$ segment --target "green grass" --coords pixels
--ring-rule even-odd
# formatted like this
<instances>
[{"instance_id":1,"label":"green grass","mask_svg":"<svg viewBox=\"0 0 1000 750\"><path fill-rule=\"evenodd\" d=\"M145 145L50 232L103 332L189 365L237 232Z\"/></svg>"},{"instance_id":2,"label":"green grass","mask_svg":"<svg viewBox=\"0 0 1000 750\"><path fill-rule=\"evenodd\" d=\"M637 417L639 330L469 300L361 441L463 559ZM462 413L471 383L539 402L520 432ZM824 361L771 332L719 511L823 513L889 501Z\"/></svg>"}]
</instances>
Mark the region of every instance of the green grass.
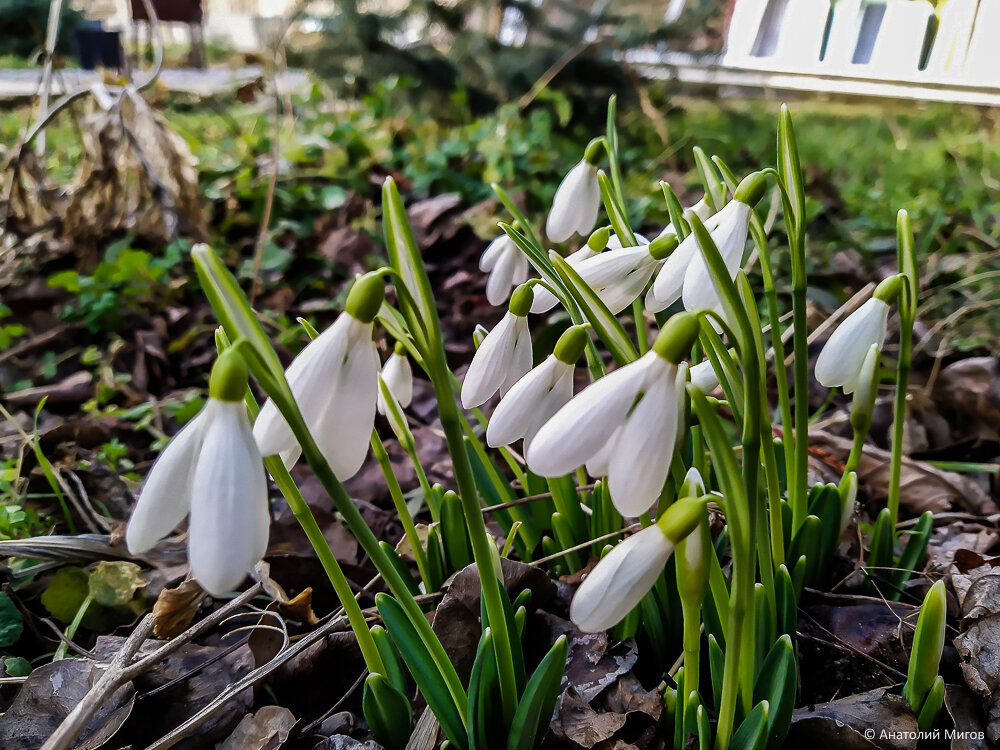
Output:
<instances>
[{"instance_id":1,"label":"green grass","mask_svg":"<svg viewBox=\"0 0 1000 750\"><path fill-rule=\"evenodd\" d=\"M989 342L980 321L1000 322L989 300L996 297L996 248L1000 242L996 194L1000 172L1000 121L995 113L970 107L893 102L861 104L792 103L810 200L810 261L825 290L842 297L838 252L852 250L868 270L893 257L896 210L905 208L911 213L924 263L926 286L948 292L926 298L924 313L933 320L947 320L952 345L971 349ZM308 240L318 219L341 206L353 190L374 205L353 222L378 240L377 178L387 170L404 175L412 198L457 191L468 206L490 197L489 183L495 181L524 198L528 214L541 222L557 183L601 127L577 124L557 94L523 112L508 104L483 119L466 115L459 97L447 120L413 108L411 85L392 79L360 103L337 103L335 116L317 91L296 105L295 119L284 121L279 141L287 168L279 179L272 225L280 236L269 257L275 279L290 266L296 244ZM673 98L654 90L668 140L663 143L652 123L635 105L619 107L622 155L634 222L655 230L668 219L656 181L666 179L692 203L698 196L690 148L695 145L721 157L739 174L773 162L778 102L725 100L715 102ZM266 187L266 176L256 164L271 151L270 99L245 104L217 99L200 103L174 95L166 100L165 117L187 142L199 161L201 190L214 211L215 242L246 258L255 234ZM67 112L50 132L50 170L66 179L80 155L79 136ZM5 145L15 143L29 111L20 108L0 113L0 137ZM485 214L474 226L485 239L495 233L494 218Z\"/></svg>"}]
</instances>

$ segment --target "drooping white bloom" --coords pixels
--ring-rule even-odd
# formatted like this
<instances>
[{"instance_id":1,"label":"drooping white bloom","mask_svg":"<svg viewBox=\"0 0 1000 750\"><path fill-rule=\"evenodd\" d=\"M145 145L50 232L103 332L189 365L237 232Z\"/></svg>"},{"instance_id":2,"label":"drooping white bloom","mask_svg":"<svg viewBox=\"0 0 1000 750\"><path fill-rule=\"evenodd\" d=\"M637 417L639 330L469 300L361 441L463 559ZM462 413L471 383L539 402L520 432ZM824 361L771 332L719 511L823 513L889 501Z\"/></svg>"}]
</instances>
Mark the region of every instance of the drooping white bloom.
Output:
<instances>
[{"instance_id":1,"label":"drooping white bloom","mask_svg":"<svg viewBox=\"0 0 1000 750\"><path fill-rule=\"evenodd\" d=\"M691 534L704 517L704 499L689 496L676 501L650 526L628 538L604 556L578 589L570 606L570 618L583 632L600 632L613 626L630 612L653 586L677 545Z\"/></svg>"},{"instance_id":2,"label":"drooping white bloom","mask_svg":"<svg viewBox=\"0 0 1000 750\"><path fill-rule=\"evenodd\" d=\"M509 310L497 325L489 332L476 351L465 377L461 392L462 405L469 410L483 404L499 390L502 396L532 368L532 346L527 318L532 293L530 287L522 286L513 294Z\"/></svg>"},{"instance_id":3,"label":"drooping white bloom","mask_svg":"<svg viewBox=\"0 0 1000 750\"><path fill-rule=\"evenodd\" d=\"M866 357L873 344L881 348L886 335L888 318L890 310L888 303L876 297L872 297L842 322L831 335L817 359L815 370L816 379L826 388L840 386L845 393L851 393L855 390Z\"/></svg>"},{"instance_id":4,"label":"drooping white bloom","mask_svg":"<svg viewBox=\"0 0 1000 750\"><path fill-rule=\"evenodd\" d=\"M528 466L541 476L554 477L566 475L585 463L590 472L606 473L613 504L624 516L633 517L645 512L657 498L666 479L679 429L678 362L697 336L698 326L696 315L674 315L647 354L600 379L576 396L540 428L525 453Z\"/></svg>"},{"instance_id":5,"label":"drooping white bloom","mask_svg":"<svg viewBox=\"0 0 1000 750\"><path fill-rule=\"evenodd\" d=\"M375 416L378 391L379 358L373 338L372 322L363 322L346 310L328 329L307 345L286 371L287 380L309 430L339 480L347 480L359 470L367 453ZM268 400L261 410L253 431L262 455L279 455L286 467L291 468L302 451L289 426L272 401Z\"/></svg>"},{"instance_id":6,"label":"drooping white bloom","mask_svg":"<svg viewBox=\"0 0 1000 750\"><path fill-rule=\"evenodd\" d=\"M654 585L674 550L675 545L667 537L658 525L652 525L629 537L611 550L585 579L575 594L570 607L570 620L583 632L596 633L609 629L622 620L642 599Z\"/></svg>"},{"instance_id":7,"label":"drooping white bloom","mask_svg":"<svg viewBox=\"0 0 1000 750\"><path fill-rule=\"evenodd\" d=\"M563 333L558 341L553 354L515 383L502 399L490 418L487 430L487 443L492 447L507 445L523 437L526 450L540 426L546 422L572 398L575 365L582 353L587 341L587 330L585 326L573 326Z\"/></svg>"},{"instance_id":8,"label":"drooping white bloom","mask_svg":"<svg viewBox=\"0 0 1000 750\"><path fill-rule=\"evenodd\" d=\"M126 530L126 543L131 553L140 554L150 549L189 514L188 556L193 575L205 590L217 596L235 588L266 552L269 529L266 482L261 455L254 441L242 396L246 386L246 366L242 370L242 383L224 398L213 392L203 410L180 431L156 461L150 471Z\"/></svg>"},{"instance_id":9,"label":"drooping white bloom","mask_svg":"<svg viewBox=\"0 0 1000 750\"><path fill-rule=\"evenodd\" d=\"M507 445L523 437L527 447L539 428L570 400L573 394L573 382L574 366L560 361L553 355L549 355L544 361L521 378L507 391L490 418L487 430L487 444L492 447Z\"/></svg>"},{"instance_id":10,"label":"drooping white bloom","mask_svg":"<svg viewBox=\"0 0 1000 750\"><path fill-rule=\"evenodd\" d=\"M387 359L382 368L381 376L392 395L403 409L408 407L412 401L413 389L413 377L412 368L408 358L401 346L397 345L396 349ZM386 406L380 388L377 397L377 411L381 414L386 414Z\"/></svg>"},{"instance_id":11,"label":"drooping white bloom","mask_svg":"<svg viewBox=\"0 0 1000 750\"><path fill-rule=\"evenodd\" d=\"M696 237L692 231L667 259L661 268L646 298L646 308L653 312L665 309L681 296L686 310L715 309L718 305L719 297ZM743 202L734 199L704 223L726 264L731 277L735 277L745 248L752 208Z\"/></svg>"},{"instance_id":12,"label":"drooping white bloom","mask_svg":"<svg viewBox=\"0 0 1000 750\"><path fill-rule=\"evenodd\" d=\"M502 305L508 298L512 288L524 283L528 279L529 265L527 257L505 233L491 242L482 255L479 262L480 271L489 272L486 285L486 296L489 303L495 306Z\"/></svg>"},{"instance_id":13,"label":"drooping white bloom","mask_svg":"<svg viewBox=\"0 0 1000 750\"><path fill-rule=\"evenodd\" d=\"M601 200L597 167L583 159L567 173L555 192L552 207L546 222L546 234L551 241L558 243L566 241L574 234L586 235L590 233L596 222Z\"/></svg>"},{"instance_id":14,"label":"drooping white bloom","mask_svg":"<svg viewBox=\"0 0 1000 750\"><path fill-rule=\"evenodd\" d=\"M872 344L865 357L858 375L852 406L852 413L860 415L871 415L874 407L878 385L878 369L880 365L880 350L878 344Z\"/></svg>"},{"instance_id":15,"label":"drooping white bloom","mask_svg":"<svg viewBox=\"0 0 1000 750\"><path fill-rule=\"evenodd\" d=\"M694 231L675 250L660 269L646 299L646 308L653 312L665 309L682 296L686 310L719 310L720 298ZM746 244L753 208L763 195L766 188L766 178L761 172L755 172L744 178L736 188L733 199L714 215L704 220L704 224L723 258L730 278L735 278ZM706 208L701 204L702 212Z\"/></svg>"}]
</instances>

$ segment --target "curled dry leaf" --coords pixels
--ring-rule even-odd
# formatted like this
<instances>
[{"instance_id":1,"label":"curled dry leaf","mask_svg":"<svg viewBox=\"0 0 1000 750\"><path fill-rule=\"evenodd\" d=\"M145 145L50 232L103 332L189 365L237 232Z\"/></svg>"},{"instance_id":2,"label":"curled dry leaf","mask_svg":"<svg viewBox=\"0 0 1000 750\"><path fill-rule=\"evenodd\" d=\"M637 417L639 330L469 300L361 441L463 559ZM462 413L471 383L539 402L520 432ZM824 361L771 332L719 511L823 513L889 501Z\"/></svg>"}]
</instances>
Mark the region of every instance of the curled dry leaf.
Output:
<instances>
[{"instance_id":1,"label":"curled dry leaf","mask_svg":"<svg viewBox=\"0 0 1000 750\"><path fill-rule=\"evenodd\" d=\"M294 715L286 708L278 706L264 706L254 714L244 716L231 735L216 746L218 750L280 750L286 743L296 722Z\"/></svg>"},{"instance_id":2,"label":"curled dry leaf","mask_svg":"<svg viewBox=\"0 0 1000 750\"><path fill-rule=\"evenodd\" d=\"M48 738L101 677L103 669L97 662L87 659L65 659L36 668L28 677L9 708L0 718L0 746L7 750L36 750ZM76 748L91 749L100 747L116 733L131 713L135 698L135 688L127 683L114 692L98 710L80 735L81 742Z\"/></svg>"},{"instance_id":3,"label":"curled dry leaf","mask_svg":"<svg viewBox=\"0 0 1000 750\"><path fill-rule=\"evenodd\" d=\"M201 602L205 595L203 590L194 579L187 579L175 588L162 590L153 607L153 612L156 616L156 622L154 628L154 635L159 638L169 639L175 637L186 630L193 621Z\"/></svg>"},{"instance_id":4,"label":"curled dry leaf","mask_svg":"<svg viewBox=\"0 0 1000 750\"><path fill-rule=\"evenodd\" d=\"M915 750L917 746L916 734L918 726L906 700L885 688L875 690L841 699L796 709L793 714L791 727L786 742L787 747L817 750Z\"/></svg>"},{"instance_id":5,"label":"curled dry leaf","mask_svg":"<svg viewBox=\"0 0 1000 750\"><path fill-rule=\"evenodd\" d=\"M914 460L904 456L902 462L900 505L915 516L928 510L936 513L959 509L982 515L997 513L1000 509L983 488L967 477L957 473L938 469L925 462ZM858 477L867 493L876 501L884 499L887 495L890 475L890 453L871 445L867 445L861 458ZM841 461L845 460L850 451L852 441L822 431L810 434L811 444Z\"/></svg>"},{"instance_id":6,"label":"curled dry leaf","mask_svg":"<svg viewBox=\"0 0 1000 750\"><path fill-rule=\"evenodd\" d=\"M966 559L967 564L982 561L979 566L960 574L958 565L954 566L952 581L959 598L962 632L953 642L959 653L962 672L966 683L981 699L985 707L988 721L986 729L988 739L995 744L1000 740L1000 571L994 567L994 561L980 558L978 560Z\"/></svg>"}]
</instances>

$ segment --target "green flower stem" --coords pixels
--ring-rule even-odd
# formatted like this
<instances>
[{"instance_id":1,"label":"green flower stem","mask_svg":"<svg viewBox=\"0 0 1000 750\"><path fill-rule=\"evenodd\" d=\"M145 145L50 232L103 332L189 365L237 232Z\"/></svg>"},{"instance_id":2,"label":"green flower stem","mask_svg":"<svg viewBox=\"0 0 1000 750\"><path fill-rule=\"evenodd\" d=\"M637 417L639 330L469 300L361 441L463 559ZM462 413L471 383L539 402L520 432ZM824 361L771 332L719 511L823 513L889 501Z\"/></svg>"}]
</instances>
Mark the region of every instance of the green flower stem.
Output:
<instances>
[{"instance_id":1,"label":"green flower stem","mask_svg":"<svg viewBox=\"0 0 1000 750\"><path fill-rule=\"evenodd\" d=\"M764 468L769 510L771 553L774 570L778 569L785 561L783 522L783 517L781 505L780 480L773 439L771 434L761 434L761 449L762 461Z\"/></svg>"},{"instance_id":2,"label":"green flower stem","mask_svg":"<svg viewBox=\"0 0 1000 750\"><path fill-rule=\"evenodd\" d=\"M312 513L291 476L277 455L265 458L265 466L304 531L333 587L355 635L369 672L385 674L385 667L375 643L362 610L348 581Z\"/></svg>"},{"instance_id":3,"label":"green flower stem","mask_svg":"<svg viewBox=\"0 0 1000 750\"><path fill-rule=\"evenodd\" d=\"M67 640L72 640L93 600L92 594L89 591L81 603L72 621L68 626L64 634ZM61 641L54 654L52 662L61 660L65 658L68 651L68 645L67 641Z\"/></svg>"},{"instance_id":4,"label":"green flower stem","mask_svg":"<svg viewBox=\"0 0 1000 750\"><path fill-rule=\"evenodd\" d=\"M857 472L865 443L868 430L859 426L855 426L853 430L853 438L851 450L845 464L844 477L848 475L852 472ZM895 432L892 439L895 440Z\"/></svg>"},{"instance_id":5,"label":"green flower stem","mask_svg":"<svg viewBox=\"0 0 1000 750\"><path fill-rule=\"evenodd\" d=\"M288 504L311 544L343 608L357 640L368 671L385 675L385 667L375 643L362 610L337 560L296 484L278 456L269 456L264 459L265 467ZM251 422L256 420L260 409L248 384L244 399ZM223 329L216 331L217 348L221 352L231 345Z\"/></svg>"},{"instance_id":6,"label":"green flower stem","mask_svg":"<svg viewBox=\"0 0 1000 750\"><path fill-rule=\"evenodd\" d=\"M396 511L412 550L413 555L426 590L430 592L432 587L426 554L418 534L412 517L406 504L401 488L392 468L389 456L377 432L373 430L371 438L371 445L373 454L381 469L390 493Z\"/></svg>"},{"instance_id":7,"label":"green flower stem","mask_svg":"<svg viewBox=\"0 0 1000 750\"><path fill-rule=\"evenodd\" d=\"M636 330L637 346L640 357L649 351L649 343L646 331L644 317L644 308L641 298L638 298L632 302L632 313Z\"/></svg>"},{"instance_id":8,"label":"green flower stem","mask_svg":"<svg viewBox=\"0 0 1000 750\"><path fill-rule=\"evenodd\" d=\"M908 383L912 349L912 334L916 315L918 284L914 238L908 215L904 209L897 216L897 264L906 281L898 305L900 328L900 337L893 414L893 427L891 447L890 478L887 503L894 536L898 515L900 497L901 469Z\"/></svg>"},{"instance_id":9,"label":"green flower stem","mask_svg":"<svg viewBox=\"0 0 1000 750\"><path fill-rule=\"evenodd\" d=\"M728 750L734 728L737 702L742 691L744 712L748 713L752 706L753 664L753 648L746 649L748 635L752 639L753 618L747 616L753 601L755 578L754 552L751 533L750 512L746 492L733 450L729 443L717 413L698 389L691 388L692 406L697 415L712 454L713 464L723 495L733 561L732 584L730 593L722 692L718 716L715 750ZM740 658L743 651L749 652L749 671L747 657ZM713 582L713 596L717 596L716 586Z\"/></svg>"},{"instance_id":10,"label":"green flower stem","mask_svg":"<svg viewBox=\"0 0 1000 750\"><path fill-rule=\"evenodd\" d=\"M383 187L383 219L387 249L391 263L404 279L403 283L415 297L416 304L403 306L404 317L411 326L421 322L427 328L427 344L423 359L437 399L439 416L451 459L460 499L481 584L483 602L492 632L499 678L502 714L506 723L512 721L519 701L511 638L517 636L508 632L500 585L494 566L495 547L489 538L480 508L478 489L465 444L461 415L451 384L434 294L395 183L389 177ZM458 705L464 718L464 701Z\"/></svg>"},{"instance_id":11,"label":"green flower stem","mask_svg":"<svg viewBox=\"0 0 1000 750\"><path fill-rule=\"evenodd\" d=\"M231 339L235 339L251 371L287 422L300 446L307 461L317 478L330 495L345 523L368 555L418 633L460 715L465 721L467 696L455 669L420 607L413 598L404 581L380 546L374 534L332 470L313 438L295 401L278 358L235 278L207 246L201 245L192 250L201 286L214 311ZM297 501L293 511L322 560L322 549L328 547L307 503Z\"/></svg>"}]
</instances>

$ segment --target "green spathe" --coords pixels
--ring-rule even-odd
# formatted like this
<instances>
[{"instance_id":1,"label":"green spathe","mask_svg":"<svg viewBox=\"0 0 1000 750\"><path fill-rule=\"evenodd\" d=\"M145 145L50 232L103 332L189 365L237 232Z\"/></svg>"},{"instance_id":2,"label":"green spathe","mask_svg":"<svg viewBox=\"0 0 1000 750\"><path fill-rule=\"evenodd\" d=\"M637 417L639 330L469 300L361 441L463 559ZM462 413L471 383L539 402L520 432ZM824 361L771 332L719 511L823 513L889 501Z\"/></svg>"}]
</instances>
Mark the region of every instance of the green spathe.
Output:
<instances>
[{"instance_id":1,"label":"green spathe","mask_svg":"<svg viewBox=\"0 0 1000 750\"><path fill-rule=\"evenodd\" d=\"M368 273L358 278L353 285L348 295L345 307L346 312L362 323L370 323L375 319L384 300L385 284L381 274L375 273Z\"/></svg>"},{"instance_id":2,"label":"green spathe","mask_svg":"<svg viewBox=\"0 0 1000 750\"><path fill-rule=\"evenodd\" d=\"M697 314L688 312L680 312L671 317L660 331L652 347L655 352L664 359L675 365L682 361L689 352L700 333L700 322Z\"/></svg>"},{"instance_id":3,"label":"green spathe","mask_svg":"<svg viewBox=\"0 0 1000 750\"><path fill-rule=\"evenodd\" d=\"M248 380L248 367L243 358L233 347L221 353L212 368L209 389L210 397L222 401L235 402L244 401Z\"/></svg>"}]
</instances>

